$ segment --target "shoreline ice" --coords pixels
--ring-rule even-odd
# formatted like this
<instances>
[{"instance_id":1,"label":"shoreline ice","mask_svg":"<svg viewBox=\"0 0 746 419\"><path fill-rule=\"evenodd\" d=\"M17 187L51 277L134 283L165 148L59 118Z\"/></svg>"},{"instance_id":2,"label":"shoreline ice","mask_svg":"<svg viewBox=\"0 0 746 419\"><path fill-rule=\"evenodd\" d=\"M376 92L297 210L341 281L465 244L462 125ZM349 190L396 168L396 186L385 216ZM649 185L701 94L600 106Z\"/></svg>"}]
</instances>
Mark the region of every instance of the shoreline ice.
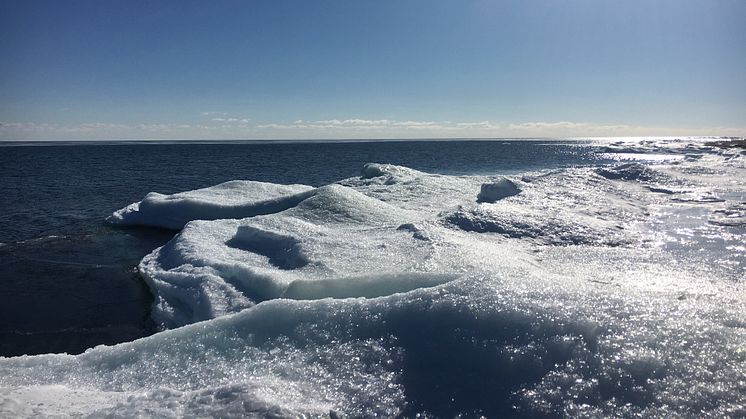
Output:
<instances>
[{"instance_id":1,"label":"shoreline ice","mask_svg":"<svg viewBox=\"0 0 746 419\"><path fill-rule=\"evenodd\" d=\"M179 230L188 222L194 220L209 220L225 218L242 218L278 212L293 206L307 197L313 188L306 185L282 185L264 182L236 180L205 188L168 195L151 192L143 200L116 211L106 221L119 225L137 225Z\"/></svg>"},{"instance_id":2,"label":"shoreline ice","mask_svg":"<svg viewBox=\"0 0 746 419\"><path fill-rule=\"evenodd\" d=\"M343 416L483 415L562 416L736 416L746 414L746 297L743 280L744 256L737 246L746 236L740 221L746 193L746 156L737 152L649 143L618 146L618 150L685 155L695 148L701 157L626 163L594 168L570 168L511 176L445 176L384 164L366 164L361 175L318 188L239 182L169 196L154 195L116 212L114 221L182 229L172 240L141 260L140 271L156 297L152 315L164 331L146 338L110 347L100 346L77 356L49 355L0 359L0 415L186 416L328 416L330 411ZM491 202L477 202L484 185L502 185L486 188ZM681 198L710 195L723 200ZM705 256L696 249L711 246ZM598 152L614 153L608 146Z\"/></svg>"}]
</instances>

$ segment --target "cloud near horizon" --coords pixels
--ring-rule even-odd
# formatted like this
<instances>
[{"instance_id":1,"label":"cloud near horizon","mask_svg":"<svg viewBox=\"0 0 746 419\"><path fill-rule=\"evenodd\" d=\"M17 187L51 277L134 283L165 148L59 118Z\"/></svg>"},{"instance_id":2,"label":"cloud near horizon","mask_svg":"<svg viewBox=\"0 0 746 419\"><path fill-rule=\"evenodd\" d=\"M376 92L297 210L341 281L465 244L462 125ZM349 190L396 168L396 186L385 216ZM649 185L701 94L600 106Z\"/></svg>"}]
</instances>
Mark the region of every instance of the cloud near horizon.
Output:
<instances>
[{"instance_id":1,"label":"cloud near horizon","mask_svg":"<svg viewBox=\"0 0 746 419\"><path fill-rule=\"evenodd\" d=\"M746 136L746 129L737 127L689 128L646 127L622 124L601 124L586 122L561 121L545 122L540 121L513 123L485 121L427 121L353 118L343 119L305 120L300 119L287 123L270 123L252 124L250 118L232 117L222 112L203 112L202 116L209 117L209 121L202 123L164 123L130 124L99 122L88 122L75 125L29 122L0 122L0 140L108 140L131 139L184 139L188 140L243 139L386 139L429 138L494 138L571 137L644 136Z\"/></svg>"}]
</instances>

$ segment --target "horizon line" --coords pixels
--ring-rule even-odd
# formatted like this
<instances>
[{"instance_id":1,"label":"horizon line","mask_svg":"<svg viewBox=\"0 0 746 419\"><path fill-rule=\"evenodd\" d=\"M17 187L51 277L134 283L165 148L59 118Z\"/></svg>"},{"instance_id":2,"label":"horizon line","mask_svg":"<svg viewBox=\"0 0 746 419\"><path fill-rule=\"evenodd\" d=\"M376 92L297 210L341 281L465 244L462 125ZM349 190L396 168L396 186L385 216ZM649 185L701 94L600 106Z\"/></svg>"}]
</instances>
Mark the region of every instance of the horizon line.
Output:
<instances>
[{"instance_id":1,"label":"horizon line","mask_svg":"<svg viewBox=\"0 0 746 419\"><path fill-rule=\"evenodd\" d=\"M278 139L185 139L181 138L165 139L69 139L18 140L0 139L0 143L6 146L15 145L54 144L52 145L105 144L113 145L140 144L209 144L250 143L261 144L284 143L356 143L389 142L466 141L588 141L608 139L634 139L647 138L681 140L686 139L698 139L702 140L715 139L744 140L746 136L698 135L684 135L680 136L674 135L637 135L635 136L581 136L561 137L557 136L539 137L432 137L410 138L379 138L305 139L292 138Z\"/></svg>"}]
</instances>

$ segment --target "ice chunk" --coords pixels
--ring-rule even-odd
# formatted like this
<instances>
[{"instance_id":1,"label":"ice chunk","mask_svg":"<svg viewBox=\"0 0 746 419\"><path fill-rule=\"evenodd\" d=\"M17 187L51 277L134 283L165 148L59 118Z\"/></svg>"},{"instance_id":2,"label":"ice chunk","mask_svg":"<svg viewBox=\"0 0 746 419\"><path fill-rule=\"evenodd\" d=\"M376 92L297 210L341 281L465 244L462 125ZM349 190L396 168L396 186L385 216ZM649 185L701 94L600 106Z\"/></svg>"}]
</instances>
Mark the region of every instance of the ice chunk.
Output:
<instances>
[{"instance_id":1,"label":"ice chunk","mask_svg":"<svg viewBox=\"0 0 746 419\"><path fill-rule=\"evenodd\" d=\"M556 245L589 245L616 246L633 243L638 239L624 226L643 217L644 212L639 203L639 198L645 198L641 193L628 185L605 181L598 181L589 169L564 169L524 175L522 188L518 188L513 181L488 183L481 194L492 199L520 190L509 199L495 199L492 203L464 206L443 213L441 219L447 225L453 226L465 231L484 233L495 233L512 238L529 240L536 243Z\"/></svg>"},{"instance_id":2,"label":"ice chunk","mask_svg":"<svg viewBox=\"0 0 746 419\"><path fill-rule=\"evenodd\" d=\"M397 230L403 231L407 231L411 232L414 238L419 240L430 241L432 240L428 234L426 230L412 223L406 223L399 226Z\"/></svg>"},{"instance_id":3,"label":"ice chunk","mask_svg":"<svg viewBox=\"0 0 746 419\"><path fill-rule=\"evenodd\" d=\"M355 278L340 278L312 281L298 280L291 283L280 298L299 299L344 298L359 297L372 298L391 295L423 288L433 287L456 279L458 275L450 274L416 273L373 275Z\"/></svg>"},{"instance_id":4,"label":"ice chunk","mask_svg":"<svg viewBox=\"0 0 746 419\"><path fill-rule=\"evenodd\" d=\"M713 193L709 191L696 191L677 195L671 199L676 202L695 203L716 203L725 202L725 200L719 197Z\"/></svg>"},{"instance_id":5,"label":"ice chunk","mask_svg":"<svg viewBox=\"0 0 746 419\"><path fill-rule=\"evenodd\" d=\"M389 185L410 180L425 174L424 173L405 167L388 164L366 163L361 171L361 179L375 179L380 183Z\"/></svg>"},{"instance_id":6,"label":"ice chunk","mask_svg":"<svg viewBox=\"0 0 746 419\"><path fill-rule=\"evenodd\" d=\"M398 208L344 186L330 185L313 190L314 194L294 207L279 213L237 220L193 221L166 245L145 256L139 269L156 297L152 315L162 327L174 327L239 311L262 301L278 298L292 282L299 280L324 280L347 277L365 282L371 273L405 273L419 270L418 263L433 250L427 243L409 236L398 234L396 227L415 216L409 211ZM415 276L400 275L402 286L384 285L386 278L377 287L381 289L388 287L393 293L407 288L406 282ZM358 289L361 296L373 295L374 285L356 287L353 283L348 289ZM332 280L326 289L338 289Z\"/></svg>"},{"instance_id":7,"label":"ice chunk","mask_svg":"<svg viewBox=\"0 0 746 419\"><path fill-rule=\"evenodd\" d=\"M140 225L174 229L180 229L188 222L194 220L209 220L231 218L242 218L278 212L296 205L314 193L312 187L304 185L288 185L251 181L230 181L211 187L168 195L151 192L142 201L132 204L113 213L107 220L113 224L128 225Z\"/></svg>"},{"instance_id":8,"label":"ice chunk","mask_svg":"<svg viewBox=\"0 0 746 419\"><path fill-rule=\"evenodd\" d=\"M738 203L735 203L723 209L713 211L716 216L709 219L710 224L734 227L746 227L746 202L742 202Z\"/></svg>"},{"instance_id":9,"label":"ice chunk","mask_svg":"<svg viewBox=\"0 0 746 419\"><path fill-rule=\"evenodd\" d=\"M519 194L521 190L514 182L507 178L503 177L495 181L489 183L485 183L481 185L480 191L477 197L477 202L484 202L493 203L504 198Z\"/></svg>"},{"instance_id":10,"label":"ice chunk","mask_svg":"<svg viewBox=\"0 0 746 419\"><path fill-rule=\"evenodd\" d=\"M518 207L507 207L497 209L480 207L472 209L462 208L444 217L445 222L466 231L482 233L496 233L512 238L537 240L542 243L557 245L596 245L617 246L632 242L632 238L612 223L605 222L577 214L548 213L536 212L530 209Z\"/></svg>"},{"instance_id":11,"label":"ice chunk","mask_svg":"<svg viewBox=\"0 0 746 419\"><path fill-rule=\"evenodd\" d=\"M361 193L401 208L415 212L420 217L434 216L445 210L451 210L467 201L471 201L478 192L480 185L491 178L484 176L449 176L426 173L400 166L372 163L368 163L363 167L362 176L342 180L338 183L352 188Z\"/></svg>"},{"instance_id":12,"label":"ice chunk","mask_svg":"<svg viewBox=\"0 0 746 419\"><path fill-rule=\"evenodd\" d=\"M615 166L600 168L597 171L598 174L610 180L626 180L651 181L660 179L663 175L639 163L628 163Z\"/></svg>"},{"instance_id":13,"label":"ice chunk","mask_svg":"<svg viewBox=\"0 0 746 419\"><path fill-rule=\"evenodd\" d=\"M318 189L311 198L306 199L296 207L291 209L287 213L300 218L317 223L340 223L389 224L416 216L412 213L375 198L367 196L354 189L344 186L333 184Z\"/></svg>"}]
</instances>

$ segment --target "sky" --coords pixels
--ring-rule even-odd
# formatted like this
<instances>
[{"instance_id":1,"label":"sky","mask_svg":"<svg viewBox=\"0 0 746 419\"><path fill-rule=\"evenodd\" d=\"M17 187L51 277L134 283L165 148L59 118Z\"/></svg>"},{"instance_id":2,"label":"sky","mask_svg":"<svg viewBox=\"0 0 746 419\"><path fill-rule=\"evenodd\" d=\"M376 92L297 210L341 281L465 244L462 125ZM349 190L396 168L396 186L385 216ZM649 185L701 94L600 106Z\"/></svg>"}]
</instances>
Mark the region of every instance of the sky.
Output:
<instances>
[{"instance_id":1,"label":"sky","mask_svg":"<svg viewBox=\"0 0 746 419\"><path fill-rule=\"evenodd\" d=\"M460 0L296 1L282 0L228 1L0 0L0 140L145 139L296 139L538 137L674 135L746 136L746 0L556 0L536 1Z\"/></svg>"}]
</instances>

